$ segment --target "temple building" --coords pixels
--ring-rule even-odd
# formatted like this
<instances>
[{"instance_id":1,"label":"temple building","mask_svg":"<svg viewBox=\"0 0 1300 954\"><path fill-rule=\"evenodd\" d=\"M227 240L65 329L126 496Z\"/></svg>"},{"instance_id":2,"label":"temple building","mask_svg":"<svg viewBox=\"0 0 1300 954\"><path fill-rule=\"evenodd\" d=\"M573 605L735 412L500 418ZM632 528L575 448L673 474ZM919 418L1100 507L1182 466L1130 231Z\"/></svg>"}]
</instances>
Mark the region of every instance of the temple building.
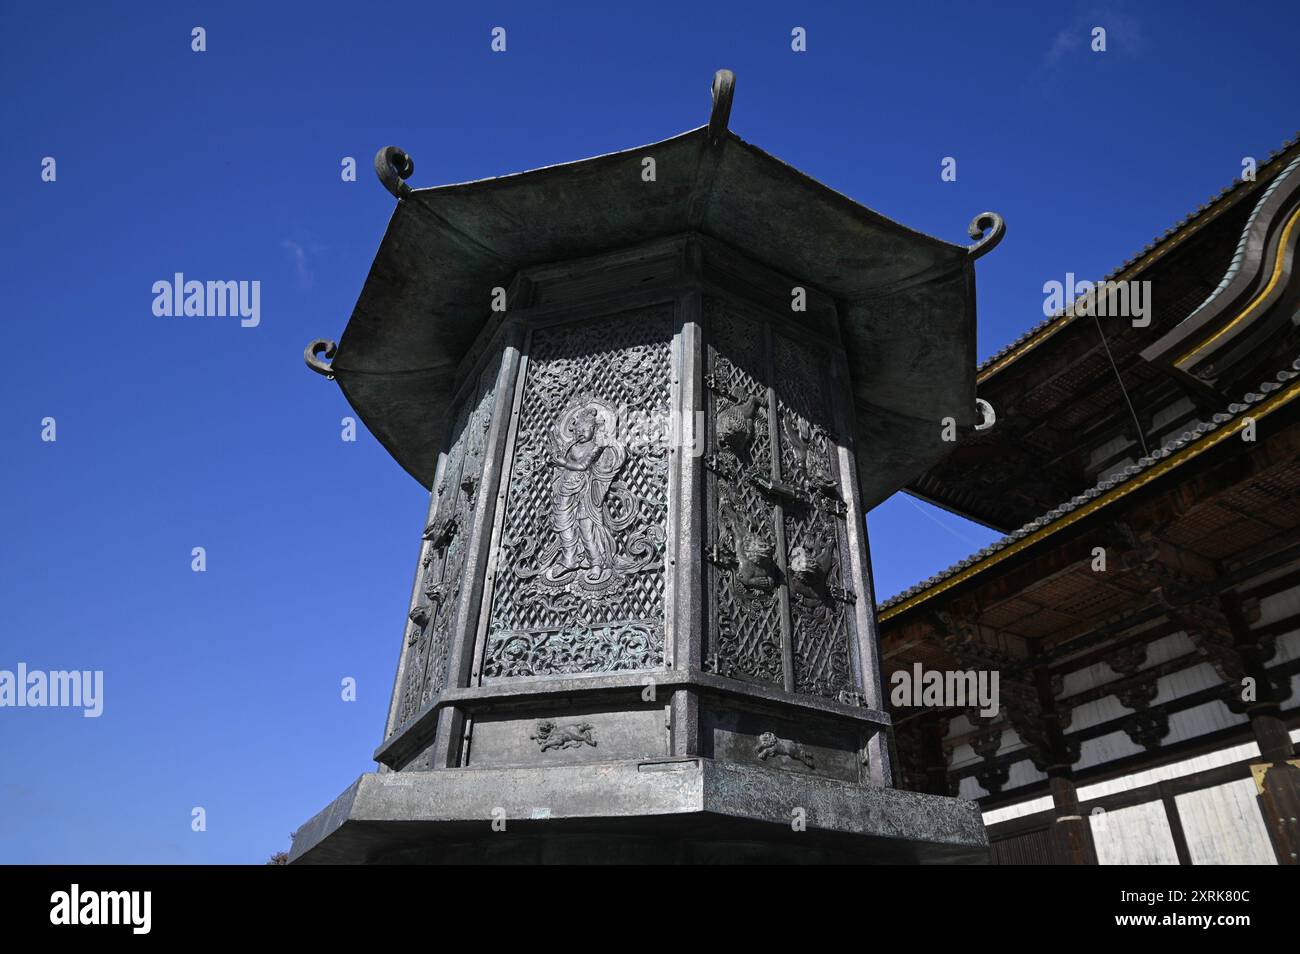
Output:
<instances>
[{"instance_id":1,"label":"temple building","mask_svg":"<svg viewBox=\"0 0 1300 954\"><path fill-rule=\"evenodd\" d=\"M978 366L976 394L996 411L996 427L963 432L955 452L908 484L913 495L1006 534L989 547L878 605L881 665L887 696L893 672L923 670L999 671L1001 706L994 716L973 708L894 707L892 736L898 785L917 791L979 800L995 863L1296 863L1300 846L1297 682L1300 670L1300 287L1295 261L1300 219L1300 137L1260 164L1253 181L1237 181L1106 277L1117 289L1147 289L1149 310L1141 319L1099 315L1100 296L1049 318Z\"/></svg>"}]
</instances>

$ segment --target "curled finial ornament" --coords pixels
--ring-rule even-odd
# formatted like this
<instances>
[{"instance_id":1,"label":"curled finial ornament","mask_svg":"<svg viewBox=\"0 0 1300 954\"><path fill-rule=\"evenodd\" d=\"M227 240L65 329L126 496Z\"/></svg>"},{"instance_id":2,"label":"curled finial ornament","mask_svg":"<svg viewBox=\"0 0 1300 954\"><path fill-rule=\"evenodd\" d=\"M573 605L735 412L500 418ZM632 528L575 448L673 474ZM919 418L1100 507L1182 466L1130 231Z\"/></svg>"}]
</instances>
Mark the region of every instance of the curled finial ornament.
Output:
<instances>
[{"instance_id":1,"label":"curled finial ornament","mask_svg":"<svg viewBox=\"0 0 1300 954\"><path fill-rule=\"evenodd\" d=\"M396 146L386 146L377 152L374 163L377 175L384 187L398 199L402 199L410 195L411 189L405 182L414 172L414 162L408 154Z\"/></svg>"},{"instance_id":2,"label":"curled finial ornament","mask_svg":"<svg viewBox=\"0 0 1300 954\"><path fill-rule=\"evenodd\" d=\"M725 136L728 126L735 86L735 77L732 71L720 68L715 74L712 84L712 106L708 126L708 137L711 145L718 145Z\"/></svg>"},{"instance_id":3,"label":"curled finial ornament","mask_svg":"<svg viewBox=\"0 0 1300 954\"><path fill-rule=\"evenodd\" d=\"M1004 237L1006 229L1003 217L994 212L982 212L971 221L968 230L969 237L979 240L967 247L968 254L973 259L981 257L994 249Z\"/></svg>"},{"instance_id":4,"label":"curled finial ornament","mask_svg":"<svg viewBox=\"0 0 1300 954\"><path fill-rule=\"evenodd\" d=\"M996 414L992 405L987 401L981 398L976 398L976 404L981 416L981 420L973 427L977 431L984 431L993 427L996 422Z\"/></svg>"},{"instance_id":5,"label":"curled finial ornament","mask_svg":"<svg viewBox=\"0 0 1300 954\"><path fill-rule=\"evenodd\" d=\"M321 354L326 360L334 358L337 345L335 341L324 339L315 339L304 349L304 359L309 368L330 379L335 378L330 365L321 360Z\"/></svg>"}]
</instances>

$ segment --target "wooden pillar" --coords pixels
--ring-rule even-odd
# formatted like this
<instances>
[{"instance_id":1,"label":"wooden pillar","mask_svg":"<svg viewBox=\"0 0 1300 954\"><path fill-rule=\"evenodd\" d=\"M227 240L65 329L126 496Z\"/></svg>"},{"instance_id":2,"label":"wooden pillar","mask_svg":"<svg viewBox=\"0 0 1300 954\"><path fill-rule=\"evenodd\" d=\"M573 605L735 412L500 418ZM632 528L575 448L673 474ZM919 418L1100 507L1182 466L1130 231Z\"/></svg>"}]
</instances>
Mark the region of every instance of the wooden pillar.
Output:
<instances>
[{"instance_id":1,"label":"wooden pillar","mask_svg":"<svg viewBox=\"0 0 1300 954\"><path fill-rule=\"evenodd\" d=\"M1300 862L1300 760L1251 765L1257 788L1257 802L1264 819L1279 864L1296 865Z\"/></svg>"},{"instance_id":2,"label":"wooden pillar","mask_svg":"<svg viewBox=\"0 0 1300 954\"><path fill-rule=\"evenodd\" d=\"M1254 706L1249 712L1252 729L1260 749L1261 757L1267 762L1280 762L1290 760L1295 754L1286 724L1280 715L1280 706L1275 702Z\"/></svg>"},{"instance_id":3,"label":"wooden pillar","mask_svg":"<svg viewBox=\"0 0 1300 954\"><path fill-rule=\"evenodd\" d=\"M1257 789L1257 802L1279 865L1300 865L1300 760L1295 759L1295 752L1286 723L1282 717L1278 693L1268 673L1267 660L1272 655L1271 647L1265 647L1249 626L1253 608L1232 593L1222 597L1223 608L1231 629L1243 673L1253 680L1257 695L1255 700L1244 705L1262 760L1250 766Z\"/></svg>"},{"instance_id":4,"label":"wooden pillar","mask_svg":"<svg viewBox=\"0 0 1300 954\"><path fill-rule=\"evenodd\" d=\"M942 743L948 721L940 716L923 713L895 723L892 734L895 752L893 762L899 786L915 791L946 796L951 794L947 760Z\"/></svg>"},{"instance_id":5,"label":"wooden pillar","mask_svg":"<svg viewBox=\"0 0 1300 954\"><path fill-rule=\"evenodd\" d=\"M1042 749L1054 807L1055 816L1050 833L1052 863L1067 865L1097 865L1097 857L1089 820L1081 814L1076 785L1073 779L1072 766L1079 756L1078 744L1067 741L1068 712L1057 706L1055 686L1047 667L1039 667L1033 674L1039 709L1038 716L1045 730Z\"/></svg>"},{"instance_id":6,"label":"wooden pillar","mask_svg":"<svg viewBox=\"0 0 1300 954\"><path fill-rule=\"evenodd\" d=\"M1257 803L1270 837L1278 863L1282 865L1300 865L1300 759L1294 759L1294 751L1285 722L1281 719L1277 703L1267 703L1252 708L1249 713L1252 728L1261 752L1262 761L1251 766L1257 789Z\"/></svg>"},{"instance_id":7,"label":"wooden pillar","mask_svg":"<svg viewBox=\"0 0 1300 954\"><path fill-rule=\"evenodd\" d=\"M948 774L949 760L944 748L944 739L948 723L947 719L940 716L927 720L922 741L925 758L924 770L927 782L925 790L932 795L951 796L956 794L951 785Z\"/></svg>"},{"instance_id":8,"label":"wooden pillar","mask_svg":"<svg viewBox=\"0 0 1300 954\"><path fill-rule=\"evenodd\" d=\"M1049 782L1055 814L1051 830L1051 855L1053 864L1094 865L1098 863L1089 820L1081 815L1076 786L1068 769L1049 769Z\"/></svg>"}]
</instances>

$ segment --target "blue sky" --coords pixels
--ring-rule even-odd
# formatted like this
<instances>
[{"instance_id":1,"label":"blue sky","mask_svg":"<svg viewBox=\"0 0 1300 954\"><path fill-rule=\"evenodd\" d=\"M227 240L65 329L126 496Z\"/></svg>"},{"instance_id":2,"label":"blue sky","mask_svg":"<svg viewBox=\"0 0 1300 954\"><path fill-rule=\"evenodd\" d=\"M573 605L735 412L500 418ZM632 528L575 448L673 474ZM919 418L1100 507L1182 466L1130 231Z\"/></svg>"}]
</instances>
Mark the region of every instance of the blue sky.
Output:
<instances>
[{"instance_id":1,"label":"blue sky","mask_svg":"<svg viewBox=\"0 0 1300 954\"><path fill-rule=\"evenodd\" d=\"M6 365L1 408L0 668L104 669L105 714L94 720L68 710L0 709L0 862L258 862L288 845L288 834L365 770L381 734L425 510L424 493L364 431L356 443L340 441L341 392L301 364L304 344L342 331L394 204L368 168L377 147L395 143L414 155L416 187L502 174L648 143L705 122L712 71L725 65L738 75L731 126L738 134L859 201L926 233L964 243L966 222L986 208L1006 216L1007 240L978 266L980 357L988 355L1042 318L1043 281L1103 275L1240 174L1242 156L1264 157L1295 131L1297 5L1157 4L418 4L378 9L355 3L223 4L6 4L0 15L0 193ZM986 544L990 532L899 495L869 517L878 592L882 599ZM179 271L192 278L261 281L261 323L154 317L151 286ZM957 158L957 182L940 182L942 157ZM807 28L808 52L791 52L790 30ZM341 182L340 160L357 158L358 182ZM1107 28L1107 52L1089 50L1089 31ZM507 52L488 49L493 26L507 29ZM207 29L207 52L191 51L192 27ZM207 549L207 572L191 572L194 546ZM340 700L342 678L357 679L357 701ZM57 442L40 440L44 417L56 419ZM206 809L207 831L191 831L193 807ZM40 179L45 156L57 160L57 181Z\"/></svg>"}]
</instances>

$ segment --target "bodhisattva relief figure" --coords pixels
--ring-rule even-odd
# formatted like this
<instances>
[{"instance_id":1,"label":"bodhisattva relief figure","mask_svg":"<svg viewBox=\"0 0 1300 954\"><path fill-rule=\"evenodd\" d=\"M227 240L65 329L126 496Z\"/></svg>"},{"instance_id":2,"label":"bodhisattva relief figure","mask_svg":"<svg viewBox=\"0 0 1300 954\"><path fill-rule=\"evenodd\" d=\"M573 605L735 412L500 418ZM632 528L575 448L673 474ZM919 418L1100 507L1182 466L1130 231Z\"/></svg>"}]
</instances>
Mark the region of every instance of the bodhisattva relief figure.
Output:
<instances>
[{"instance_id":1,"label":"bodhisattva relief figure","mask_svg":"<svg viewBox=\"0 0 1300 954\"><path fill-rule=\"evenodd\" d=\"M604 507L606 495L625 458L622 446L616 442L602 443L603 422L595 406L587 405L579 410L573 419L574 439L566 445L559 434L555 435L554 454L550 462L556 469L552 482L551 505L551 525L558 538L561 566L564 570L591 569L592 583L606 578L613 572L616 556L614 536L608 525Z\"/></svg>"},{"instance_id":2,"label":"bodhisattva relief figure","mask_svg":"<svg viewBox=\"0 0 1300 954\"><path fill-rule=\"evenodd\" d=\"M553 469L550 493L550 528L554 535L539 554L535 570L515 570L522 577L540 574L547 583L561 584L579 574L587 588L607 583L621 567L614 532L623 528L614 524L606 505L609 489L626 461L626 449L612 434L615 419L612 410L594 399L570 407L561 417L551 435L550 464Z\"/></svg>"}]
</instances>

